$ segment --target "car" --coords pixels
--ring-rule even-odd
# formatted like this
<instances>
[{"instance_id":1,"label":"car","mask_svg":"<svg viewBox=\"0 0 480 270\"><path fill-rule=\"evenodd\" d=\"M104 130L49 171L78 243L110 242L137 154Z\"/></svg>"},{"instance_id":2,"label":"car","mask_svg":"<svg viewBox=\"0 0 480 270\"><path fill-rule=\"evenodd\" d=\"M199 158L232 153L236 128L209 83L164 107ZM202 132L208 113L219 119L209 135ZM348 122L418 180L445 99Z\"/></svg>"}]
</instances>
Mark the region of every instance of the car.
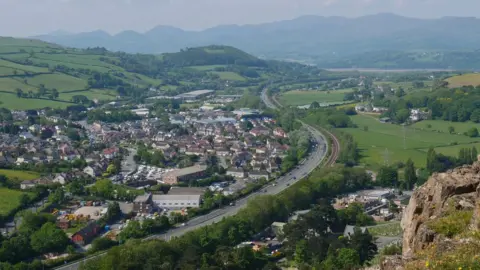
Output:
<instances>
[{"instance_id":1,"label":"car","mask_svg":"<svg viewBox=\"0 0 480 270\"><path fill-rule=\"evenodd\" d=\"M297 179L295 175L293 178L293 180L296 180Z\"/></svg>"},{"instance_id":2,"label":"car","mask_svg":"<svg viewBox=\"0 0 480 270\"><path fill-rule=\"evenodd\" d=\"M290 183L287 183L287 186L290 186Z\"/></svg>"},{"instance_id":3,"label":"car","mask_svg":"<svg viewBox=\"0 0 480 270\"><path fill-rule=\"evenodd\" d=\"M181 226L186 226L186 223L182 223Z\"/></svg>"}]
</instances>

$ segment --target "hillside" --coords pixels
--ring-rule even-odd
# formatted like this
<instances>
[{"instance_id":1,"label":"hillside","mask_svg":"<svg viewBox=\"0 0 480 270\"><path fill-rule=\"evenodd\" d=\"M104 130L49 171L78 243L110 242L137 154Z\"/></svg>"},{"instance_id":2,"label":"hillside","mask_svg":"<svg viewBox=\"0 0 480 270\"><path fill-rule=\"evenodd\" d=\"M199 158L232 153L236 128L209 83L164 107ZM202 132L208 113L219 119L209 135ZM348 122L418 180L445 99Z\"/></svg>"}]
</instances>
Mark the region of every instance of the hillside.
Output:
<instances>
[{"instance_id":1,"label":"hillside","mask_svg":"<svg viewBox=\"0 0 480 270\"><path fill-rule=\"evenodd\" d=\"M93 101L98 102L120 99L125 100L136 99L161 94L172 95L192 90L202 89L225 90L227 84L229 91L243 91L243 87L257 86L276 76L279 70L294 77L295 73L312 74L318 74L318 69L294 64L261 60L235 48L224 46L211 46L185 49L179 52L160 55L113 53L102 48L74 49L36 40L7 38L0 38L0 106L12 109L25 109L49 107L66 107L75 103L89 104Z\"/></svg>"},{"instance_id":2,"label":"hillside","mask_svg":"<svg viewBox=\"0 0 480 270\"><path fill-rule=\"evenodd\" d=\"M343 61L344 57L374 51L473 51L477 49L480 38L480 34L477 30L480 26L480 19L470 18L447 17L438 19L420 19L403 17L392 14L378 14L356 18L309 16L304 16L296 19L256 25L228 25L220 26L201 31L186 31L177 28L165 26L158 26L145 33L126 31L112 36L106 32L98 31L88 33L38 36L39 39L73 47L87 47L102 46L115 51L119 51L147 53L158 53L176 51L186 47L201 46L212 44L223 44L233 46L259 56L264 56L271 58L304 60L315 62L334 56ZM349 63L340 67L352 67ZM360 66L355 61L354 65Z\"/></svg>"}]
</instances>

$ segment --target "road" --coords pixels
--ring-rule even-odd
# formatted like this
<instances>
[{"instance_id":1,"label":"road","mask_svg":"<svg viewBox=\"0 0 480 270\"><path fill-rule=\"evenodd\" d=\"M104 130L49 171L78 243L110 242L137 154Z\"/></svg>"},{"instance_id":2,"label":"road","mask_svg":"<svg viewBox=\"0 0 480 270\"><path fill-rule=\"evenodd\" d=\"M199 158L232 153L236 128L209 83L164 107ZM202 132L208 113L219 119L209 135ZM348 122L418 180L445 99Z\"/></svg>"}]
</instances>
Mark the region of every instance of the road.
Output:
<instances>
[{"instance_id":1,"label":"road","mask_svg":"<svg viewBox=\"0 0 480 270\"><path fill-rule=\"evenodd\" d=\"M327 155L328 149L327 141L321 132L308 125L304 124L304 125L312 134L313 143L318 145L312 149L310 155L306 158L304 163L293 170L288 174L277 179L275 186L269 185L256 192L236 201L235 205L226 207L213 211L208 214L194 218L188 221L185 226L178 227L170 230L166 233L148 236L145 240L158 239L170 240L173 237L177 237L195 229L221 221L225 217L234 215L247 205L248 200L260 195L274 195L281 192L291 185L304 178L317 167L320 165ZM82 262L92 259L92 256L79 261L55 268L58 270L76 270ZM275 107L266 96L265 90L262 93L262 98L268 107L272 106Z\"/></svg>"}]
</instances>

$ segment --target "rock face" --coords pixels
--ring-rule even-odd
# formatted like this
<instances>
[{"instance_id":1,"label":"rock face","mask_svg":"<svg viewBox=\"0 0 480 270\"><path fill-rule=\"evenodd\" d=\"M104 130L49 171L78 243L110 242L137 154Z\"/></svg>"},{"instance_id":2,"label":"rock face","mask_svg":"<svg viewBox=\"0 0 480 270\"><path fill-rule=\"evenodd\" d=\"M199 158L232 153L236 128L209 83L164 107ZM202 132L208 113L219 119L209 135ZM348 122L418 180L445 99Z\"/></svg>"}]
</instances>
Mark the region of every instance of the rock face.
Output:
<instances>
[{"instance_id":1,"label":"rock face","mask_svg":"<svg viewBox=\"0 0 480 270\"><path fill-rule=\"evenodd\" d=\"M405 210L401 225L404 231L403 238L403 259L408 260L414 258L415 253L424 249L432 243L442 242L442 236L438 235L427 227L426 222L439 217L449 209L473 209L474 212L471 224L472 229L479 230L478 226L480 219L480 162L477 162L472 165L460 167L449 171L445 173L434 173L425 184L419 188L415 190L410 200L409 204ZM382 269L396 269L386 267Z\"/></svg>"}]
</instances>

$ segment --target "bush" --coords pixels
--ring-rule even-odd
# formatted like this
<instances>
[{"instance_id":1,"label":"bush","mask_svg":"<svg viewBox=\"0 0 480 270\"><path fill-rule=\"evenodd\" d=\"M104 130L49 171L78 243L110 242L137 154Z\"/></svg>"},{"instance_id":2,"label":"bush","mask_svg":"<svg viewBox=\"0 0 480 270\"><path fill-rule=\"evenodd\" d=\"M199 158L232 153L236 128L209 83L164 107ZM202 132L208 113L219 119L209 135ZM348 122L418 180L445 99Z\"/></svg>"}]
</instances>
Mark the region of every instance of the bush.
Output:
<instances>
[{"instance_id":1,"label":"bush","mask_svg":"<svg viewBox=\"0 0 480 270\"><path fill-rule=\"evenodd\" d=\"M473 215L473 211L452 211L446 216L432 221L426 224L428 227L438 233L450 238L456 235L463 233L467 229Z\"/></svg>"}]
</instances>

